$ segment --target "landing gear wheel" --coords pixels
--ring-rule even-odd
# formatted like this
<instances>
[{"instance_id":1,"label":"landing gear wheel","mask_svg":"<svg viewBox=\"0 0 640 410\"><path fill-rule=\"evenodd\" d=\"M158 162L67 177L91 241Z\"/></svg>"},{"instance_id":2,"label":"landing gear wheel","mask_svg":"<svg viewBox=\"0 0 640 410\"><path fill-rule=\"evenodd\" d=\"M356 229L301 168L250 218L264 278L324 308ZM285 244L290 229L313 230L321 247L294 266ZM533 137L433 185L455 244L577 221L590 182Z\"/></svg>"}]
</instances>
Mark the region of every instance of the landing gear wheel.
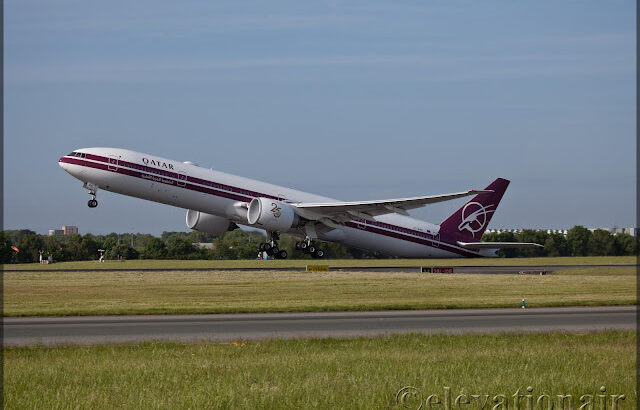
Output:
<instances>
[{"instance_id":1,"label":"landing gear wheel","mask_svg":"<svg viewBox=\"0 0 640 410\"><path fill-rule=\"evenodd\" d=\"M315 254L317 250L316 246L314 244L310 244L307 249L308 253Z\"/></svg>"},{"instance_id":2,"label":"landing gear wheel","mask_svg":"<svg viewBox=\"0 0 640 410\"><path fill-rule=\"evenodd\" d=\"M296 250L300 250L302 248L300 247L301 243L300 242L296 242L295 244L295 248Z\"/></svg>"},{"instance_id":3,"label":"landing gear wheel","mask_svg":"<svg viewBox=\"0 0 640 410\"><path fill-rule=\"evenodd\" d=\"M267 231L267 242L261 244L261 250L269 255L275 259L283 259L287 257L287 253L284 251L279 249L278 243L279 237L279 233L277 232Z\"/></svg>"},{"instance_id":4,"label":"landing gear wheel","mask_svg":"<svg viewBox=\"0 0 640 410\"><path fill-rule=\"evenodd\" d=\"M315 253L314 252L314 257L319 258L323 258L324 256L324 251L320 249L317 249Z\"/></svg>"},{"instance_id":5,"label":"landing gear wheel","mask_svg":"<svg viewBox=\"0 0 640 410\"><path fill-rule=\"evenodd\" d=\"M98 203L96 199L92 199L88 201L88 207L93 208L97 207Z\"/></svg>"}]
</instances>

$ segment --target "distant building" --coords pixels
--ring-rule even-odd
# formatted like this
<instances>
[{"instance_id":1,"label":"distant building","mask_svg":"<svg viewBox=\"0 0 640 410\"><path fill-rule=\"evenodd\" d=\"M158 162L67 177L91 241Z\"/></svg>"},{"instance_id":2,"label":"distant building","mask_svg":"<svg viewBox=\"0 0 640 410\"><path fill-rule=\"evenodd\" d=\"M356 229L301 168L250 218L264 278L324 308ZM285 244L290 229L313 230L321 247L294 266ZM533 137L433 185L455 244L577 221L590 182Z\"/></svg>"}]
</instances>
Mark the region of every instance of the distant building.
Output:
<instances>
[{"instance_id":1,"label":"distant building","mask_svg":"<svg viewBox=\"0 0 640 410\"><path fill-rule=\"evenodd\" d=\"M613 228L595 228L598 229L602 229L608 231L614 235L619 234L628 234L632 236L636 236L637 232L637 229L633 227L629 227L621 228L615 227ZM591 229L589 230L593 231L596 229Z\"/></svg>"},{"instance_id":2,"label":"distant building","mask_svg":"<svg viewBox=\"0 0 640 410\"><path fill-rule=\"evenodd\" d=\"M193 246L197 248L203 248L213 250L215 249L214 243L192 243Z\"/></svg>"},{"instance_id":3,"label":"distant building","mask_svg":"<svg viewBox=\"0 0 640 410\"><path fill-rule=\"evenodd\" d=\"M78 227L76 226L69 226L65 225L60 228L63 230L65 236L66 235L78 234Z\"/></svg>"},{"instance_id":4,"label":"distant building","mask_svg":"<svg viewBox=\"0 0 640 410\"><path fill-rule=\"evenodd\" d=\"M67 235L78 234L78 227L76 226L68 226L66 225L61 227L61 229L55 229L49 230L49 236L60 236Z\"/></svg>"},{"instance_id":5,"label":"distant building","mask_svg":"<svg viewBox=\"0 0 640 410\"><path fill-rule=\"evenodd\" d=\"M619 228L588 228L592 232L598 229L608 231L614 235L619 234L628 234L632 236L637 236L637 228L631 227ZM508 232L516 234L521 233L524 229L487 229L485 233L503 233ZM561 234L565 236L569 233L567 229L531 229L537 231L544 231L549 234Z\"/></svg>"}]
</instances>

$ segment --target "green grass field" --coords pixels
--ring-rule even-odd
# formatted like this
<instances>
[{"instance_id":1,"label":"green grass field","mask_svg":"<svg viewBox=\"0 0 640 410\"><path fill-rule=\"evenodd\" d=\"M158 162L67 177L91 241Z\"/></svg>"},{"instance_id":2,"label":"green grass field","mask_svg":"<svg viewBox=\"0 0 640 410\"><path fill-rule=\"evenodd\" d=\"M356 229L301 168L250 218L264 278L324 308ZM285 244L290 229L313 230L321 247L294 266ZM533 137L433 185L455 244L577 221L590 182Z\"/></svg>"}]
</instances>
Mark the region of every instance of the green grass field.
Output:
<instances>
[{"instance_id":1,"label":"green grass field","mask_svg":"<svg viewBox=\"0 0 640 410\"><path fill-rule=\"evenodd\" d=\"M240 271L94 272L78 272L4 273L4 316L200 313L366 310L492 307L518 307L524 297L528 306L628 305L636 303L636 276L628 273L576 272L568 271L563 275L525 275L433 274L386 272L320 272Z\"/></svg>"},{"instance_id":2,"label":"green grass field","mask_svg":"<svg viewBox=\"0 0 640 410\"><path fill-rule=\"evenodd\" d=\"M558 257L536 258L483 258L471 259L467 258L447 259L371 259L367 260L359 259L335 260L297 260L293 259L260 261L254 260L152 260L108 261L100 264L96 261L66 262L44 265L35 263L29 264L7 264L2 267L6 271L23 269L50 270L89 269L95 270L106 269L119 269L126 270L148 268L162 269L225 268L256 268L303 267L309 264L327 264L333 267L404 266L482 266L527 265L534 266L557 265L600 265L623 264L636 264L636 258L632 256L608 256L604 257Z\"/></svg>"},{"instance_id":3,"label":"green grass field","mask_svg":"<svg viewBox=\"0 0 640 410\"><path fill-rule=\"evenodd\" d=\"M595 267L591 268L577 268L554 270L552 275L605 275L609 276L616 275L637 275L637 271L635 267Z\"/></svg>"},{"instance_id":4,"label":"green grass field","mask_svg":"<svg viewBox=\"0 0 640 410\"><path fill-rule=\"evenodd\" d=\"M141 408L173 409L216 408L298 409L303 408L347 409L405 408L397 403L395 395L404 386L413 386L422 396L407 396L409 408L417 408L432 393L444 400L446 387L451 391L451 408L482 408L477 403L489 399L485 409L493 408L502 393L508 400L509 408L513 410L513 396L518 390L523 396L530 385L534 400L545 394L554 398L554 409L559 409L557 395L572 395L574 410L581 406L580 396L601 394L600 387L606 387L606 408L611 410L611 395L625 394L626 398L618 401L618 409L636 409L635 332L607 332L588 334L466 335L462 336L422 335L399 335L381 338L284 340L219 344L184 344L146 343L137 345L45 348L7 348L4 352L4 408L136 409ZM461 393L466 394L472 405L455 407L454 399ZM527 409L527 398L521 398L519 409Z\"/></svg>"}]
</instances>

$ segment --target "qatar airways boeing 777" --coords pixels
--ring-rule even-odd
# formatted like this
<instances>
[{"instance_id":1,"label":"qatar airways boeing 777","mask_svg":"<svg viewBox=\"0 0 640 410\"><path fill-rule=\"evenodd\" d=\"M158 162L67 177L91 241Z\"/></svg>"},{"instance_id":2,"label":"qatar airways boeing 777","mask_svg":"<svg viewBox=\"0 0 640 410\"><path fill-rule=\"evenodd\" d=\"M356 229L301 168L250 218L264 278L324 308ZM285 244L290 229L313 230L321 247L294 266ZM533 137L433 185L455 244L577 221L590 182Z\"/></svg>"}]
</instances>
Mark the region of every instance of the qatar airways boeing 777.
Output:
<instances>
[{"instance_id":1,"label":"qatar airways boeing 777","mask_svg":"<svg viewBox=\"0 0 640 410\"><path fill-rule=\"evenodd\" d=\"M259 250L280 259L287 258L287 251L278 248L279 235L285 233L301 238L296 244L296 249L320 258L325 254L314 240L335 242L392 256L425 258L436 257L469 257L496 256L497 249L509 247L541 246L529 243L492 243L479 241L508 185L508 180L498 178L483 190L471 190L455 193L407 198L369 201L344 202L300 191L228 174L199 166L191 162L181 162L123 149L111 148L88 148L75 150L59 159L59 165L70 174L81 181L91 196L88 206L94 209L97 205L96 194L100 189L187 209L186 220L188 228L216 235L221 235L242 225L263 229L267 232L267 242L261 244ZM410 217L407 211L427 205L473 195L474 197L439 225L432 224Z\"/></svg>"}]
</instances>

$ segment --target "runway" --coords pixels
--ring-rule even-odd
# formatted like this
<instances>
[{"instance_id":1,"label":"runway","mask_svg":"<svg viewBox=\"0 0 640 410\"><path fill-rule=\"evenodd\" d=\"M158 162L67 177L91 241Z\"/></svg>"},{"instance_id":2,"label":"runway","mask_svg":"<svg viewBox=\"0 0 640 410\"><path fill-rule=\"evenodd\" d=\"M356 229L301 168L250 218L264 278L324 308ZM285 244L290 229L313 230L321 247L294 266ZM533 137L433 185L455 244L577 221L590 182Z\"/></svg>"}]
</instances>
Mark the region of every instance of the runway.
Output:
<instances>
[{"instance_id":1,"label":"runway","mask_svg":"<svg viewBox=\"0 0 640 410\"><path fill-rule=\"evenodd\" d=\"M600 268L636 268L635 264L622 264L618 265L612 264L605 265L601 264L583 265L522 265L486 266L482 265L456 266L440 265L433 263L425 267L438 266L454 267L454 273L479 274L516 274L524 271L529 272L537 272L544 271L550 274L558 270ZM201 268L122 268L88 269L20 269L7 269L2 273L31 273L54 272L66 273L71 272L140 272L193 271L296 271L302 272L306 270L306 266L292 267L247 267L241 268L235 267ZM331 261L310 260L308 265L329 265L329 270L339 272L420 272L421 266L375 266L347 267L331 266Z\"/></svg>"},{"instance_id":2,"label":"runway","mask_svg":"<svg viewBox=\"0 0 640 410\"><path fill-rule=\"evenodd\" d=\"M278 338L375 336L396 333L444 333L449 334L472 333L556 331L583 332L613 329L636 329L636 306L612 306L608 307L562 307L523 309L476 309L352 312L273 313L198 315L163 315L3 318L4 346L53 345L65 344L80 345L126 343L156 340L161 341L185 342L208 341L221 342Z\"/></svg>"}]
</instances>

